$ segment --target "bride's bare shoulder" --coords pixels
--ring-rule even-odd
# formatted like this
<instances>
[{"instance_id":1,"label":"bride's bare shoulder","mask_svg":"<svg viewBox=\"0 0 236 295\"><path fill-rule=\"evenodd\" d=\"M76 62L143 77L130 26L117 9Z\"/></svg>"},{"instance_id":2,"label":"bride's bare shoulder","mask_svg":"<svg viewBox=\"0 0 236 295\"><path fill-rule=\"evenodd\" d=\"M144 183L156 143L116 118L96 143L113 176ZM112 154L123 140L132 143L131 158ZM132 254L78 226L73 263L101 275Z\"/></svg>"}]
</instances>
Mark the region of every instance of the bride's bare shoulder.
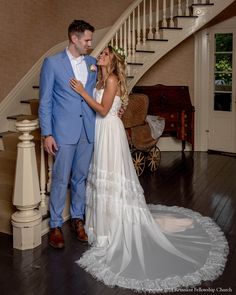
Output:
<instances>
[{"instance_id":1,"label":"bride's bare shoulder","mask_svg":"<svg viewBox=\"0 0 236 295\"><path fill-rule=\"evenodd\" d=\"M106 81L107 83L117 85L118 81L118 77L114 74L110 74L107 79Z\"/></svg>"}]
</instances>

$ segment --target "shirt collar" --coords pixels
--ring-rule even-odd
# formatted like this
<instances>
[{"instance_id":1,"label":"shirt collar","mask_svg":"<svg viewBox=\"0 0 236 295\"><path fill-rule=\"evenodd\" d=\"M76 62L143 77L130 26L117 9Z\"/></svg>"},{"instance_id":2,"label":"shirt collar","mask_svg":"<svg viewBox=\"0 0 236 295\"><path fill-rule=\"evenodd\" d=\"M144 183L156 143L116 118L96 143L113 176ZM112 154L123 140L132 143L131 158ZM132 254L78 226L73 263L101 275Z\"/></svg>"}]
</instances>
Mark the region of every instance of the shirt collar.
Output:
<instances>
[{"instance_id":1,"label":"shirt collar","mask_svg":"<svg viewBox=\"0 0 236 295\"><path fill-rule=\"evenodd\" d=\"M66 54L67 52L68 58L71 60L69 61L73 61L82 62L84 60L85 56L83 55L81 55L78 57L77 58L72 55L67 46L66 50Z\"/></svg>"}]
</instances>

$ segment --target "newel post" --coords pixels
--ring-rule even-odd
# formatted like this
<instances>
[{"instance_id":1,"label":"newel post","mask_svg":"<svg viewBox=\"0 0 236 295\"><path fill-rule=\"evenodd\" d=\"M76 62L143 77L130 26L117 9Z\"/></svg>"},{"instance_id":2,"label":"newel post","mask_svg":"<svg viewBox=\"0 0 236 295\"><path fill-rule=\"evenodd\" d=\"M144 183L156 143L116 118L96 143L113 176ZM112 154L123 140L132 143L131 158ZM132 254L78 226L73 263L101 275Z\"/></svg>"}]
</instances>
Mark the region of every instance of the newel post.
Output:
<instances>
[{"instance_id":1,"label":"newel post","mask_svg":"<svg viewBox=\"0 0 236 295\"><path fill-rule=\"evenodd\" d=\"M16 206L17 210L12 216L13 234L13 248L22 250L34 248L41 244L41 212L37 209L41 200L40 193L38 172L37 169L35 149L35 144L32 142L33 136L29 133L38 128L38 120L31 121L25 120L16 123L16 129L22 133L19 137L20 141L17 146L17 157L13 203Z\"/></svg>"}]
</instances>

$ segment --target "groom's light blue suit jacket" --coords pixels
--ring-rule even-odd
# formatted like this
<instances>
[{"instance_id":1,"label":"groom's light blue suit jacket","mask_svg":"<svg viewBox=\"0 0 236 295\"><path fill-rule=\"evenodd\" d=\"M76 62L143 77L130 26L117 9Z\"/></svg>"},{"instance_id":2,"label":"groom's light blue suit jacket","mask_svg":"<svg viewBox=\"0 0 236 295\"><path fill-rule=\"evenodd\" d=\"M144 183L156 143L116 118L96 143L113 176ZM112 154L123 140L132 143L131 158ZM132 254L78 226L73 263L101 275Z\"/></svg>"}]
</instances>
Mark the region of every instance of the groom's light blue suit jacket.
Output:
<instances>
[{"instance_id":1,"label":"groom's light blue suit jacket","mask_svg":"<svg viewBox=\"0 0 236 295\"><path fill-rule=\"evenodd\" d=\"M42 136L52 134L58 144L76 144L80 137L82 126L84 124L85 131L89 142L94 142L94 135L95 113L87 104L79 94L72 90L70 86L69 80L74 77L72 66L65 49L65 51L45 59L41 70L40 79L40 93L39 116L41 131ZM93 97L93 91L96 85L96 80L97 72L93 70L96 63L96 59L90 56L85 56L85 60L88 70L88 76L85 88L89 95Z\"/></svg>"}]
</instances>

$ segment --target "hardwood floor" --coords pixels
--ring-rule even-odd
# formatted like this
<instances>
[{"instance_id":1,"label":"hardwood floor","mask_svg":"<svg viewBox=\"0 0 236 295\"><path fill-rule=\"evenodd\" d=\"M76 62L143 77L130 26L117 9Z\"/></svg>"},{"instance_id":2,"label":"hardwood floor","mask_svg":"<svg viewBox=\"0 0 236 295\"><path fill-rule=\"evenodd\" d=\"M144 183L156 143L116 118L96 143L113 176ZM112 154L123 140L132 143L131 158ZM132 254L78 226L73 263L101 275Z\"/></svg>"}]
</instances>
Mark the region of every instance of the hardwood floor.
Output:
<instances>
[{"instance_id":1,"label":"hardwood floor","mask_svg":"<svg viewBox=\"0 0 236 295\"><path fill-rule=\"evenodd\" d=\"M161 166L158 171L152 174L147 171L139 178L144 189L147 202L155 204L175 205L190 208L214 219L224 232L229 243L230 251L224 274L213 282L205 282L199 287L173 293L164 293L168 294L227 294L236 294L236 274L235 270L236 262L236 157L199 152L195 152L191 158L191 153L171 152L162 152ZM0 295L63 295L67 294L108 295L130 295L137 294L131 291L118 288L109 288L95 280L75 263L87 248L87 246L80 244L70 232L69 224L67 222L63 227L66 243L66 248L62 250L56 250L48 246L47 235L43 237L42 245L33 250L20 251L12 249L12 237L0 233Z\"/></svg>"}]
</instances>

